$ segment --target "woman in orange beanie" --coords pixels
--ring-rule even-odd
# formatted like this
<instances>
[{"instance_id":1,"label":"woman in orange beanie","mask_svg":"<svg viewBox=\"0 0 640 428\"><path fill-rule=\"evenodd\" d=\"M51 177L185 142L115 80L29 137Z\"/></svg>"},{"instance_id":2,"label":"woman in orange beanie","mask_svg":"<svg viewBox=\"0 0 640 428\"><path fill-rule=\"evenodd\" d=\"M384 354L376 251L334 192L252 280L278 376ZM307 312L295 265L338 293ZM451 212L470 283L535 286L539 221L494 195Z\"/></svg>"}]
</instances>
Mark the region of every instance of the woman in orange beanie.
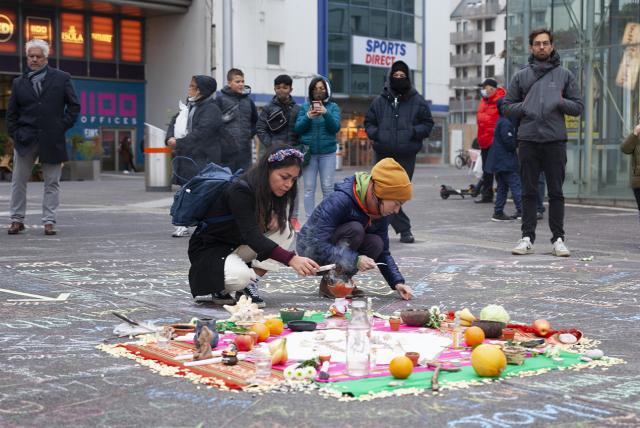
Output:
<instances>
[{"instance_id":1,"label":"woman in orange beanie","mask_svg":"<svg viewBox=\"0 0 640 428\"><path fill-rule=\"evenodd\" d=\"M390 287L398 292L401 298L408 300L413 296L411 288L407 285L389 250L388 229L391 215L398 213L404 202L412 198L412 185L406 172L401 165L391 158L384 158L372 168L371 173L359 172L335 185L334 191L315 208L309 219L302 228L297 238L297 250L298 254L311 258L320 264L336 264L338 268L350 276L359 271L364 271L378 267ZM324 279L320 284L320 296L334 298ZM352 297L360 297L365 294L361 289L353 288Z\"/></svg>"}]
</instances>

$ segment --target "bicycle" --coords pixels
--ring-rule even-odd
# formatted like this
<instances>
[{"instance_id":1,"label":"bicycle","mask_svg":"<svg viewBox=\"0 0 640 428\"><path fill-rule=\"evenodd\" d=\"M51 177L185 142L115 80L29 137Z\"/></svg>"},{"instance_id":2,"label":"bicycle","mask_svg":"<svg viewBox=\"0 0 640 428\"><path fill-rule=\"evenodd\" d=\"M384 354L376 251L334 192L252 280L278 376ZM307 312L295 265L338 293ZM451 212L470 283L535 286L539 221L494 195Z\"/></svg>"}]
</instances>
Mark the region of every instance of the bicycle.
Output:
<instances>
[{"instance_id":1,"label":"bicycle","mask_svg":"<svg viewBox=\"0 0 640 428\"><path fill-rule=\"evenodd\" d=\"M472 163L470 155L467 149L458 149L458 154L455 158L454 162L457 169L461 169L465 166L466 166L470 168Z\"/></svg>"}]
</instances>

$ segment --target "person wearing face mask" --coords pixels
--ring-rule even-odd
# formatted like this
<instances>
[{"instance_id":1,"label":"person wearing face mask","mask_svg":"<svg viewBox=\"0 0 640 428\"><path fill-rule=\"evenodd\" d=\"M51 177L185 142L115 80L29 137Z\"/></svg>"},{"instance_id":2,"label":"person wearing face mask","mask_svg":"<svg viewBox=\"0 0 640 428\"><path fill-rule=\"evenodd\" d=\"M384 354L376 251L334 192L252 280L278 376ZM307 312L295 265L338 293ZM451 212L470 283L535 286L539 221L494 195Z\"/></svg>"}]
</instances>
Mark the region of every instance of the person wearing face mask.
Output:
<instances>
[{"instance_id":1,"label":"person wearing face mask","mask_svg":"<svg viewBox=\"0 0 640 428\"><path fill-rule=\"evenodd\" d=\"M422 149L424 139L428 137L434 124L429 106L424 98L412 87L409 67L402 61L397 61L392 64L389 76L388 85L383 89L382 93L375 98L370 106L365 118L364 125L369 139L373 140L373 146L376 162L390 156L401 165L411 179L414 171L417 153ZM398 213L391 219L391 224L396 233L400 235L400 241L404 243L413 243L415 239L412 233L410 219L401 208Z\"/></svg>"},{"instance_id":2,"label":"person wearing face mask","mask_svg":"<svg viewBox=\"0 0 640 428\"><path fill-rule=\"evenodd\" d=\"M403 204L412 198L412 185L408 175L401 165L391 158L384 158L375 164L370 172L358 172L335 185L335 191L318 205L302 228L297 240L297 253L310 258L321 264L336 264L336 269L351 277L358 272L378 268L390 287L395 290L400 298L407 300L413 298L413 292L407 284L390 252L388 234L390 219L399 212ZM320 282L319 293L321 297L334 298L329 287L327 278L323 277ZM366 293L355 286L351 293L352 297L362 297Z\"/></svg>"},{"instance_id":3,"label":"person wearing face mask","mask_svg":"<svg viewBox=\"0 0 640 428\"><path fill-rule=\"evenodd\" d=\"M493 189L494 175L488 171L485 167L489 153L494 137L494 133L499 116L497 105L497 101L505 96L506 91L501 87L499 87L497 81L491 78L487 78L480 84L481 100L478 107L477 114L477 139L481 152L483 167L483 173L480 184L480 197L474 202L479 203L493 203Z\"/></svg>"},{"instance_id":4,"label":"person wearing face mask","mask_svg":"<svg viewBox=\"0 0 640 428\"><path fill-rule=\"evenodd\" d=\"M511 253L517 255L532 254L536 233L537 220L536 215L538 199L538 183L540 172L544 172L548 190L549 210L548 220L552 235L552 255L566 258L571 255L565 243L563 186L567 157L566 150L567 134L564 115L578 116L582 113L583 105L578 84L572 72L560 65L560 56L554 49L552 33L546 29L537 29L529 34L529 48L531 53L528 66L515 73L511 81L503 103L503 112L506 116L519 123L517 134L522 190L522 237Z\"/></svg>"},{"instance_id":5,"label":"person wearing face mask","mask_svg":"<svg viewBox=\"0 0 640 428\"><path fill-rule=\"evenodd\" d=\"M331 88L328 80L321 76L313 78L309 86L309 101L303 104L298 113L294 130L300 137L300 142L303 146L305 157L303 165L304 197L305 214L308 219L315 206L316 181L319 174L323 199L327 198L333 190L335 179L337 143L336 135L340 128L340 108L335 102L331 101Z\"/></svg>"},{"instance_id":6,"label":"person wearing face mask","mask_svg":"<svg viewBox=\"0 0 640 428\"><path fill-rule=\"evenodd\" d=\"M177 115L173 117L166 134L166 145L173 149L176 156L181 156L193 160L179 159L176 163L176 168L174 172L174 184L183 185L210 162L221 164L221 140L220 131L223 123L221 112L211 96L216 91L217 83L213 77L202 75L192 76L188 89L187 97L188 117L185 129L176 129L176 122ZM172 235L174 237L182 237L190 235L188 229L178 225Z\"/></svg>"}]
</instances>

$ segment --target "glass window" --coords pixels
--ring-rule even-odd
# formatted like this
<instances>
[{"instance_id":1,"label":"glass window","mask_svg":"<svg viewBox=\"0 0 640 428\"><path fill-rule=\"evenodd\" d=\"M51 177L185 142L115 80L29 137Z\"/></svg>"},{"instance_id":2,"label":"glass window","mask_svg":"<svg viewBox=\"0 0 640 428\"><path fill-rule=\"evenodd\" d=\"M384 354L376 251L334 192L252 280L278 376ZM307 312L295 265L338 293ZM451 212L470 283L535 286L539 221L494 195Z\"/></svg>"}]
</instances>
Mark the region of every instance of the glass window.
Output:
<instances>
[{"instance_id":1,"label":"glass window","mask_svg":"<svg viewBox=\"0 0 640 428\"><path fill-rule=\"evenodd\" d=\"M491 18L493 19L486 19L485 22L485 31L490 32L495 31L495 19ZM480 20L479 22L481 22Z\"/></svg>"},{"instance_id":2,"label":"glass window","mask_svg":"<svg viewBox=\"0 0 640 428\"><path fill-rule=\"evenodd\" d=\"M280 65L281 43L267 42L267 65Z\"/></svg>"},{"instance_id":3,"label":"glass window","mask_svg":"<svg viewBox=\"0 0 640 428\"><path fill-rule=\"evenodd\" d=\"M476 28L478 31L482 31L482 25L483 21L482 20L478 20L476 23Z\"/></svg>"},{"instance_id":4,"label":"glass window","mask_svg":"<svg viewBox=\"0 0 640 428\"><path fill-rule=\"evenodd\" d=\"M491 65L492 66L485 66L485 77L494 77L495 75L495 66Z\"/></svg>"},{"instance_id":5,"label":"glass window","mask_svg":"<svg viewBox=\"0 0 640 428\"><path fill-rule=\"evenodd\" d=\"M374 95L381 93L385 85L389 70L384 68L374 67L371 70L371 93Z\"/></svg>"},{"instance_id":6,"label":"glass window","mask_svg":"<svg viewBox=\"0 0 640 428\"><path fill-rule=\"evenodd\" d=\"M415 41L415 30L414 15L403 15L402 19L403 21L403 35L402 40L409 41Z\"/></svg>"},{"instance_id":7,"label":"glass window","mask_svg":"<svg viewBox=\"0 0 640 428\"><path fill-rule=\"evenodd\" d=\"M495 42L486 42L485 45L485 55L491 55L495 54Z\"/></svg>"},{"instance_id":8,"label":"glass window","mask_svg":"<svg viewBox=\"0 0 640 428\"><path fill-rule=\"evenodd\" d=\"M120 57L122 61L131 62L142 62L142 22L137 20L122 19L120 25L121 29L120 36Z\"/></svg>"},{"instance_id":9,"label":"glass window","mask_svg":"<svg viewBox=\"0 0 640 428\"><path fill-rule=\"evenodd\" d=\"M352 7L350 13L351 26L351 30L352 34L359 35L369 35L369 10L365 8L356 7Z\"/></svg>"},{"instance_id":10,"label":"glass window","mask_svg":"<svg viewBox=\"0 0 640 428\"><path fill-rule=\"evenodd\" d=\"M369 6L370 4L370 0L351 0L352 5Z\"/></svg>"},{"instance_id":11,"label":"glass window","mask_svg":"<svg viewBox=\"0 0 640 428\"><path fill-rule=\"evenodd\" d=\"M0 53L10 53L14 54L18 52L17 43L18 36L17 32L18 26L16 13L12 10L0 9Z\"/></svg>"},{"instance_id":12,"label":"glass window","mask_svg":"<svg viewBox=\"0 0 640 428\"><path fill-rule=\"evenodd\" d=\"M387 37L387 13L384 11L371 10L371 37Z\"/></svg>"},{"instance_id":13,"label":"glass window","mask_svg":"<svg viewBox=\"0 0 640 428\"><path fill-rule=\"evenodd\" d=\"M400 13L389 12L388 17L389 15L389 24L388 28L389 32L388 37L391 39L398 39L398 40L402 38L402 18Z\"/></svg>"},{"instance_id":14,"label":"glass window","mask_svg":"<svg viewBox=\"0 0 640 428\"><path fill-rule=\"evenodd\" d=\"M347 64L350 63L349 50L350 52L349 40L348 36L330 34L328 38L328 51L328 63L343 63Z\"/></svg>"},{"instance_id":15,"label":"glass window","mask_svg":"<svg viewBox=\"0 0 640 428\"><path fill-rule=\"evenodd\" d=\"M336 93L346 93L345 87L345 83L344 83L346 75L344 67L335 67L331 66L329 70L329 79L331 83L332 91Z\"/></svg>"},{"instance_id":16,"label":"glass window","mask_svg":"<svg viewBox=\"0 0 640 428\"><path fill-rule=\"evenodd\" d=\"M85 39L86 35L84 29L84 17L82 14L62 13L60 15L60 31L61 53L63 57L78 58L84 58L85 54Z\"/></svg>"},{"instance_id":17,"label":"glass window","mask_svg":"<svg viewBox=\"0 0 640 428\"><path fill-rule=\"evenodd\" d=\"M415 10L415 0L403 0L403 10L405 13L414 14Z\"/></svg>"},{"instance_id":18,"label":"glass window","mask_svg":"<svg viewBox=\"0 0 640 428\"><path fill-rule=\"evenodd\" d=\"M114 60L114 48L113 43L114 33L113 20L112 18L97 16L91 16L91 55L93 59L104 60Z\"/></svg>"},{"instance_id":19,"label":"glass window","mask_svg":"<svg viewBox=\"0 0 640 428\"><path fill-rule=\"evenodd\" d=\"M353 65L351 68L351 94L369 94L369 67L357 65Z\"/></svg>"},{"instance_id":20,"label":"glass window","mask_svg":"<svg viewBox=\"0 0 640 428\"><path fill-rule=\"evenodd\" d=\"M348 33L348 15L347 6L343 5L331 4L328 11L328 31L335 33Z\"/></svg>"},{"instance_id":21,"label":"glass window","mask_svg":"<svg viewBox=\"0 0 640 428\"><path fill-rule=\"evenodd\" d=\"M371 6L375 8L379 8L386 9L387 7L387 0L371 0Z\"/></svg>"},{"instance_id":22,"label":"glass window","mask_svg":"<svg viewBox=\"0 0 640 428\"><path fill-rule=\"evenodd\" d=\"M389 10L400 11L402 11L402 5L403 1L401 0L389 0L388 7Z\"/></svg>"}]
</instances>

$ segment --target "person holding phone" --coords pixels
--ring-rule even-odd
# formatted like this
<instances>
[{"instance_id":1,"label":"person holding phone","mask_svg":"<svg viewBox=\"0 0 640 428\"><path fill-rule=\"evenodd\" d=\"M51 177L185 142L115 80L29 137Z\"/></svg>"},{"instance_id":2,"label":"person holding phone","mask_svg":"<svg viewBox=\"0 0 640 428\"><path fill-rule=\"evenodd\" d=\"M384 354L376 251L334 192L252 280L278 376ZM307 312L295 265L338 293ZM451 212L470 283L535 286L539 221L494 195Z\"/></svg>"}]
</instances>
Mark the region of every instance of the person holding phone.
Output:
<instances>
[{"instance_id":1,"label":"person holding phone","mask_svg":"<svg viewBox=\"0 0 640 428\"><path fill-rule=\"evenodd\" d=\"M340 109L337 104L331 101L331 90L329 82L324 78L319 76L311 80L309 87L309 101L302 106L298 114L294 130L299 136L305 152L305 159L303 164L304 192L304 207L307 220L315 206L315 193L318 173L324 200L332 193L335 179L337 141L336 135L340 128Z\"/></svg>"}]
</instances>

